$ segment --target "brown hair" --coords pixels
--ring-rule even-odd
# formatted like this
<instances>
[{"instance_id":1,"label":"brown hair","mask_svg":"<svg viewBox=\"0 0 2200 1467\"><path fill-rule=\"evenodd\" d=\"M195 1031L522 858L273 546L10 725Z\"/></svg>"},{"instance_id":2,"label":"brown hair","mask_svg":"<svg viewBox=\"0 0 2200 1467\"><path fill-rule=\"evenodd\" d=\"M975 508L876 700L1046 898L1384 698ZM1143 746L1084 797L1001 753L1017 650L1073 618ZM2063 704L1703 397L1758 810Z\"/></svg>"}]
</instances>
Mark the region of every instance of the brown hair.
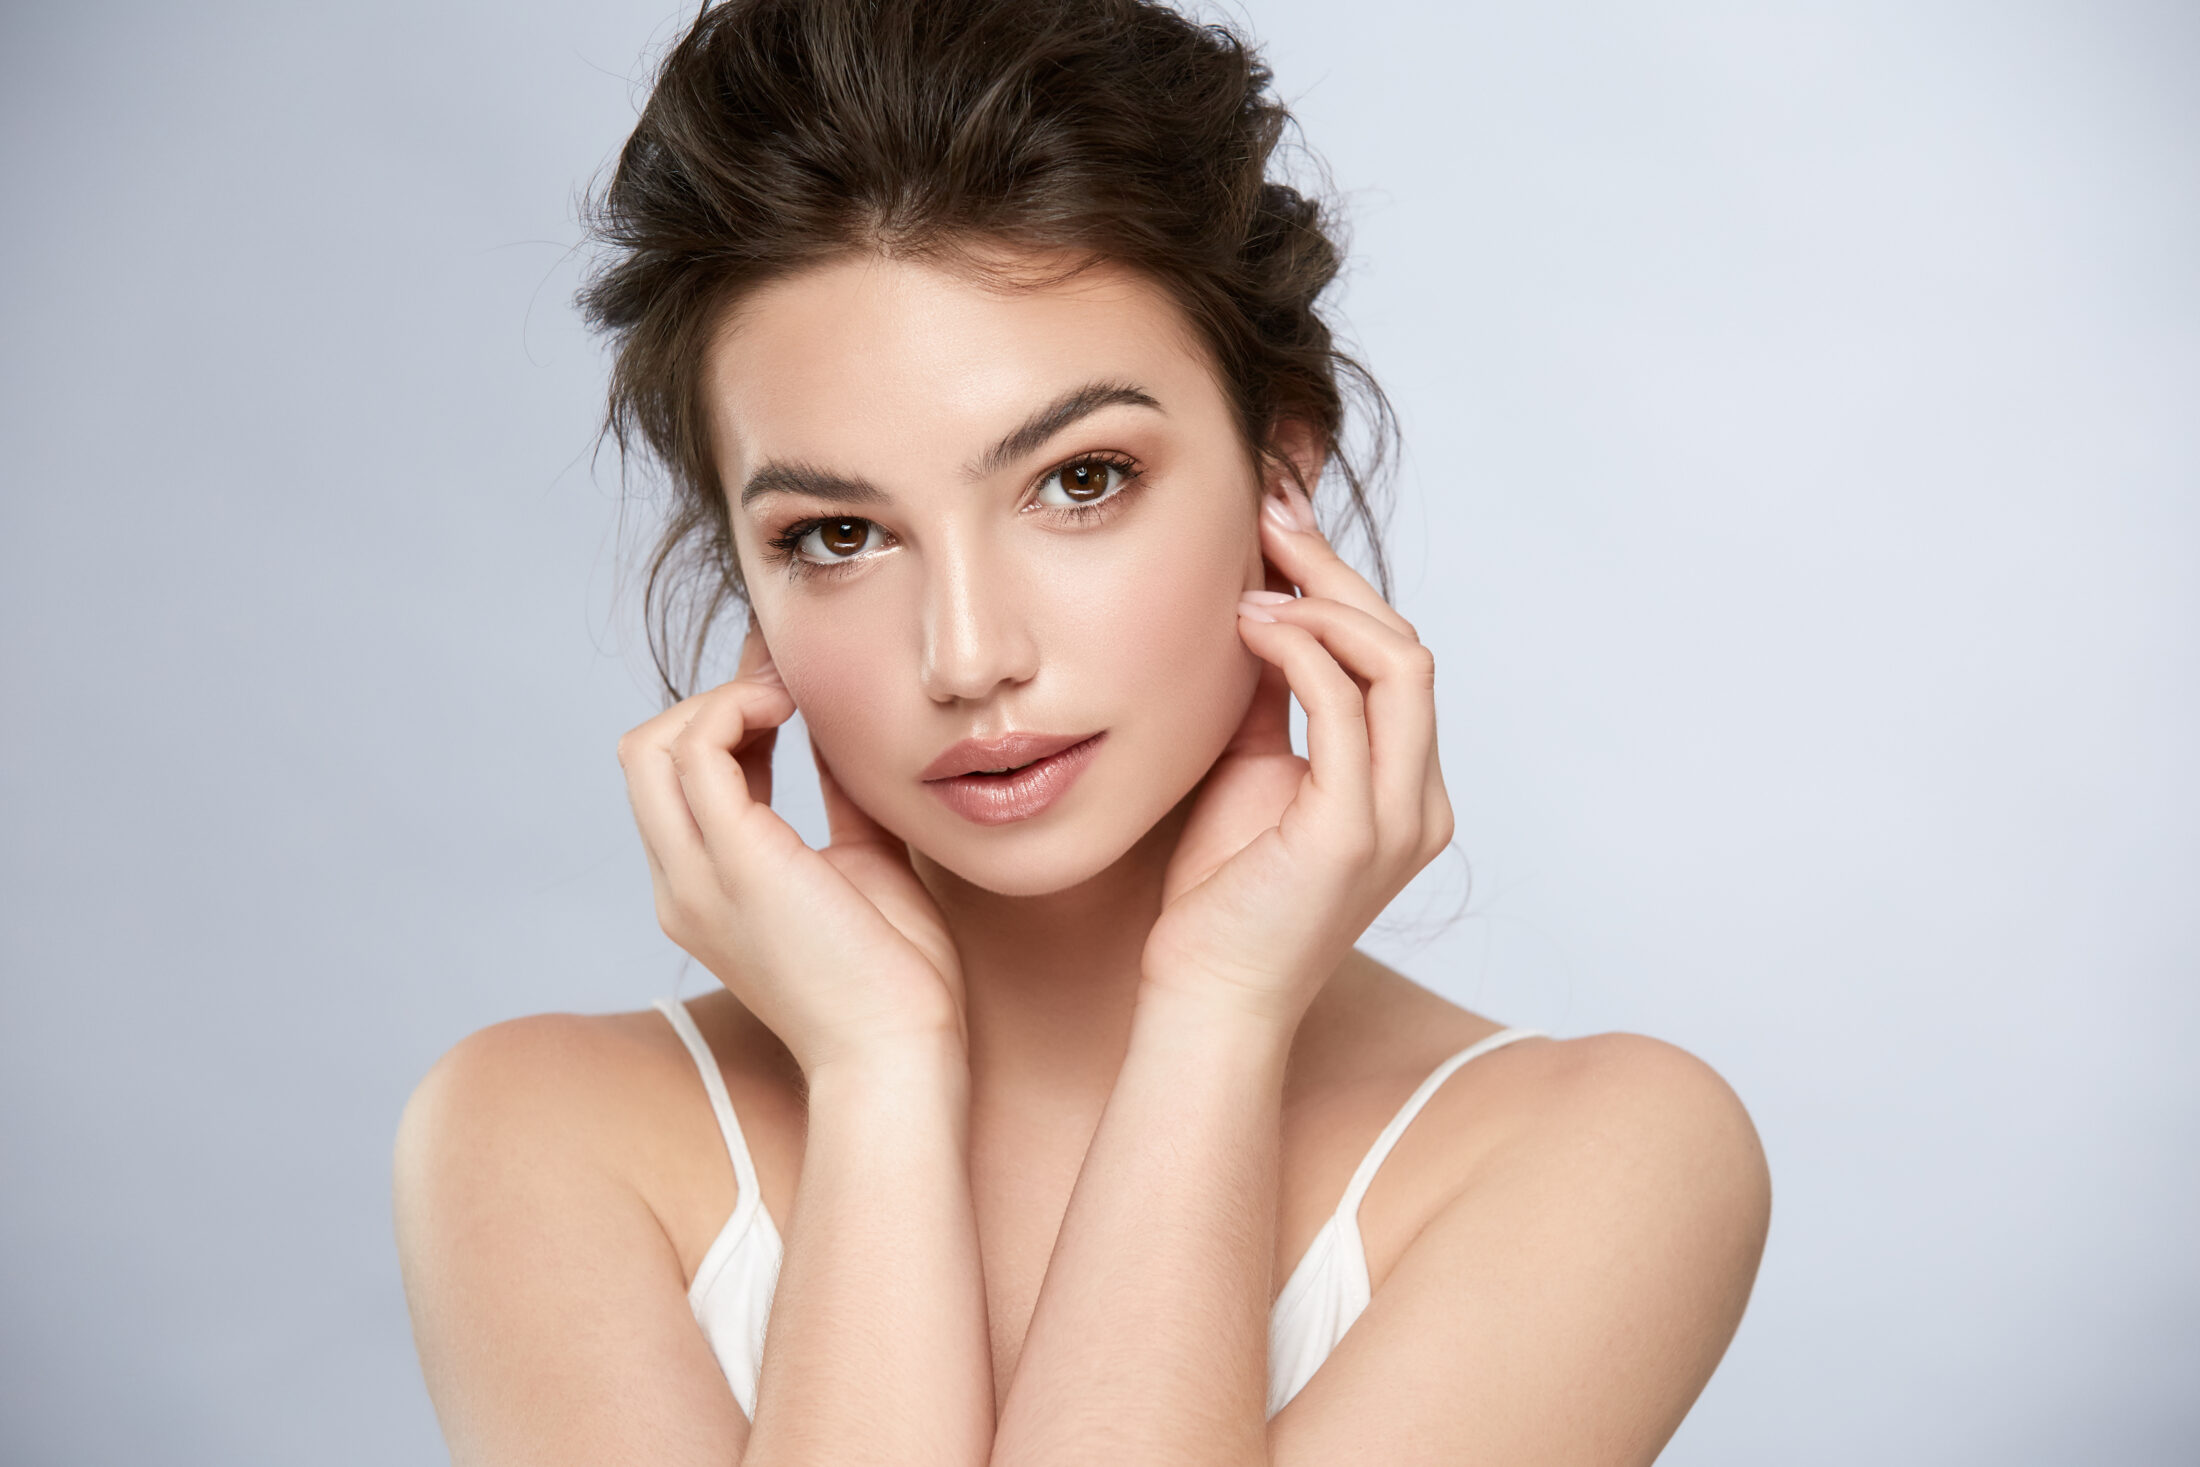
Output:
<instances>
[{"instance_id":1,"label":"brown hair","mask_svg":"<svg viewBox=\"0 0 2200 1467\"><path fill-rule=\"evenodd\" d=\"M1267 172L1292 122L1257 54L1227 27L1199 24L1151 0L727 0L706 7L663 61L639 122L585 216L601 252L579 299L586 319L616 346L605 429L627 456L639 445L668 472L673 500L649 563L643 602L655 667L669 697L697 678L712 626L745 594L699 398L704 349L728 306L759 284L858 250L971 261L974 242L1116 262L1144 273L1168 289L1210 348L1249 450L1262 451L1283 419L1308 424L1388 593L1372 493L1396 432L1386 400L1370 376L1337 346L1316 304L1341 264L1323 205ZM1365 403L1370 417L1364 459L1345 443L1348 393Z\"/></svg>"}]
</instances>

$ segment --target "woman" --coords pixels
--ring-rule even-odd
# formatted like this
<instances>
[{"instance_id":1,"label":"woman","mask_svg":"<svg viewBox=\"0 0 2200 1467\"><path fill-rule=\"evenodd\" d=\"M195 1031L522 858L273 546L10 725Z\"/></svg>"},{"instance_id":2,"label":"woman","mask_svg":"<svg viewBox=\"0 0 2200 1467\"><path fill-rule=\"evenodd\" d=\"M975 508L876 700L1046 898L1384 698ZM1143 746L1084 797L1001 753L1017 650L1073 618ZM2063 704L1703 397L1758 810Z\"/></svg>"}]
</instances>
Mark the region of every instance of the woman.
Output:
<instances>
[{"instance_id":1,"label":"woman","mask_svg":"<svg viewBox=\"0 0 2200 1467\"><path fill-rule=\"evenodd\" d=\"M617 345L611 423L668 469L678 498L650 580L668 689L676 611L699 640L737 597L749 610L736 676L632 730L618 748L666 932L721 981L709 997L640 1014L522 1019L466 1039L420 1087L399 1136L398 1231L423 1365L456 1460L469 1463L1635 1462L1654 1458L1717 1363L1745 1304L1766 1226L1767 1177L1749 1120L1716 1075L1674 1049L1626 1035L1553 1042L1464 1011L1352 950L1367 925L1452 834L1436 753L1430 652L1318 529L1311 489L1367 500L1343 448L1345 362L1314 308L1337 263L1316 207L1265 172L1287 117L1239 41L1140 0L736 0L706 10L670 54L595 215L609 252L583 303ZM814 852L769 808L774 729L801 709L831 818L831 845ZM1291 752L1288 699L1306 709L1307 758Z\"/></svg>"}]
</instances>

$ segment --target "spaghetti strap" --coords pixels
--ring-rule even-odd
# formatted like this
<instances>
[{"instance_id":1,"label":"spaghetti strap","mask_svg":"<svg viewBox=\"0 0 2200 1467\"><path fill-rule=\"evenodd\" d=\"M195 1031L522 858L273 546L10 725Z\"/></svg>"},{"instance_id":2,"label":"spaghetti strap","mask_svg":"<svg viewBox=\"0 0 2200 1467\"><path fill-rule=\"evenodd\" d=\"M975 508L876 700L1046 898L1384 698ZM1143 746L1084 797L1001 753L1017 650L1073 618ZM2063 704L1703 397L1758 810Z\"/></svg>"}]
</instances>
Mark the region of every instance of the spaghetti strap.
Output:
<instances>
[{"instance_id":1,"label":"spaghetti strap","mask_svg":"<svg viewBox=\"0 0 2200 1467\"><path fill-rule=\"evenodd\" d=\"M733 1165L738 1188L737 1211L759 1205L760 1197L754 1164L714 1055L682 1000L668 997L655 1000L654 1005L667 1018L697 1065Z\"/></svg>"},{"instance_id":2,"label":"spaghetti strap","mask_svg":"<svg viewBox=\"0 0 2200 1467\"><path fill-rule=\"evenodd\" d=\"M1446 1079L1464 1065L1485 1054L1522 1039L1548 1037L1541 1031L1523 1028L1505 1028L1444 1060L1423 1082L1380 1133L1352 1177L1339 1204L1337 1213L1357 1230L1357 1212L1374 1175L1411 1122Z\"/></svg>"}]
</instances>

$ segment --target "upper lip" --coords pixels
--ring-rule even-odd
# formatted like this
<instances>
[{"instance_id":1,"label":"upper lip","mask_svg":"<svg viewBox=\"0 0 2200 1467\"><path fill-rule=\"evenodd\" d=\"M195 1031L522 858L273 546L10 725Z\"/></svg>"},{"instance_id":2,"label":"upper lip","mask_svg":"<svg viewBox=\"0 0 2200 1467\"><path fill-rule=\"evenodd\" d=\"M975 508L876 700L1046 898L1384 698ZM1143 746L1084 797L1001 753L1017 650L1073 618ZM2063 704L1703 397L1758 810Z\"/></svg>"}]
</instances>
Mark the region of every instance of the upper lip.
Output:
<instances>
[{"instance_id":1,"label":"upper lip","mask_svg":"<svg viewBox=\"0 0 2200 1467\"><path fill-rule=\"evenodd\" d=\"M967 738L949 747L925 768L919 778L929 782L973 773L1016 768L1061 752L1095 736L1091 734L1052 734L1032 732L1011 732L992 739Z\"/></svg>"}]
</instances>

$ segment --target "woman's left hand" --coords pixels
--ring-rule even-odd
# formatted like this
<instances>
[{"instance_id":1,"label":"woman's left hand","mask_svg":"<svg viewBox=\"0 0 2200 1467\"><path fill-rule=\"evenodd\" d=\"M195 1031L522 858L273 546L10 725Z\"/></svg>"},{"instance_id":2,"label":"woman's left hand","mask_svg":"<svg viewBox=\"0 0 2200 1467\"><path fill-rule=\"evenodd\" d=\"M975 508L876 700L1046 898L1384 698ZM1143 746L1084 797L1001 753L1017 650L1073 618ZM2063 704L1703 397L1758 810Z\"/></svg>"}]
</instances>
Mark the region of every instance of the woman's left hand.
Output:
<instances>
[{"instance_id":1,"label":"woman's left hand","mask_svg":"<svg viewBox=\"0 0 2200 1467\"><path fill-rule=\"evenodd\" d=\"M1144 948L1146 984L1197 989L1248 1005L1255 1014L1293 1027L1354 942L1412 877L1449 844L1454 822L1437 760L1432 657L1408 623L1323 539L1304 496L1293 488L1281 501L1272 492L1260 517L1263 554L1275 571L1304 594L1250 592L1239 607L1239 630L1247 646L1268 665L1242 724L1198 791L1165 878L1163 910ZM1288 699L1294 694L1306 710L1308 758L1292 754Z\"/></svg>"}]
</instances>

